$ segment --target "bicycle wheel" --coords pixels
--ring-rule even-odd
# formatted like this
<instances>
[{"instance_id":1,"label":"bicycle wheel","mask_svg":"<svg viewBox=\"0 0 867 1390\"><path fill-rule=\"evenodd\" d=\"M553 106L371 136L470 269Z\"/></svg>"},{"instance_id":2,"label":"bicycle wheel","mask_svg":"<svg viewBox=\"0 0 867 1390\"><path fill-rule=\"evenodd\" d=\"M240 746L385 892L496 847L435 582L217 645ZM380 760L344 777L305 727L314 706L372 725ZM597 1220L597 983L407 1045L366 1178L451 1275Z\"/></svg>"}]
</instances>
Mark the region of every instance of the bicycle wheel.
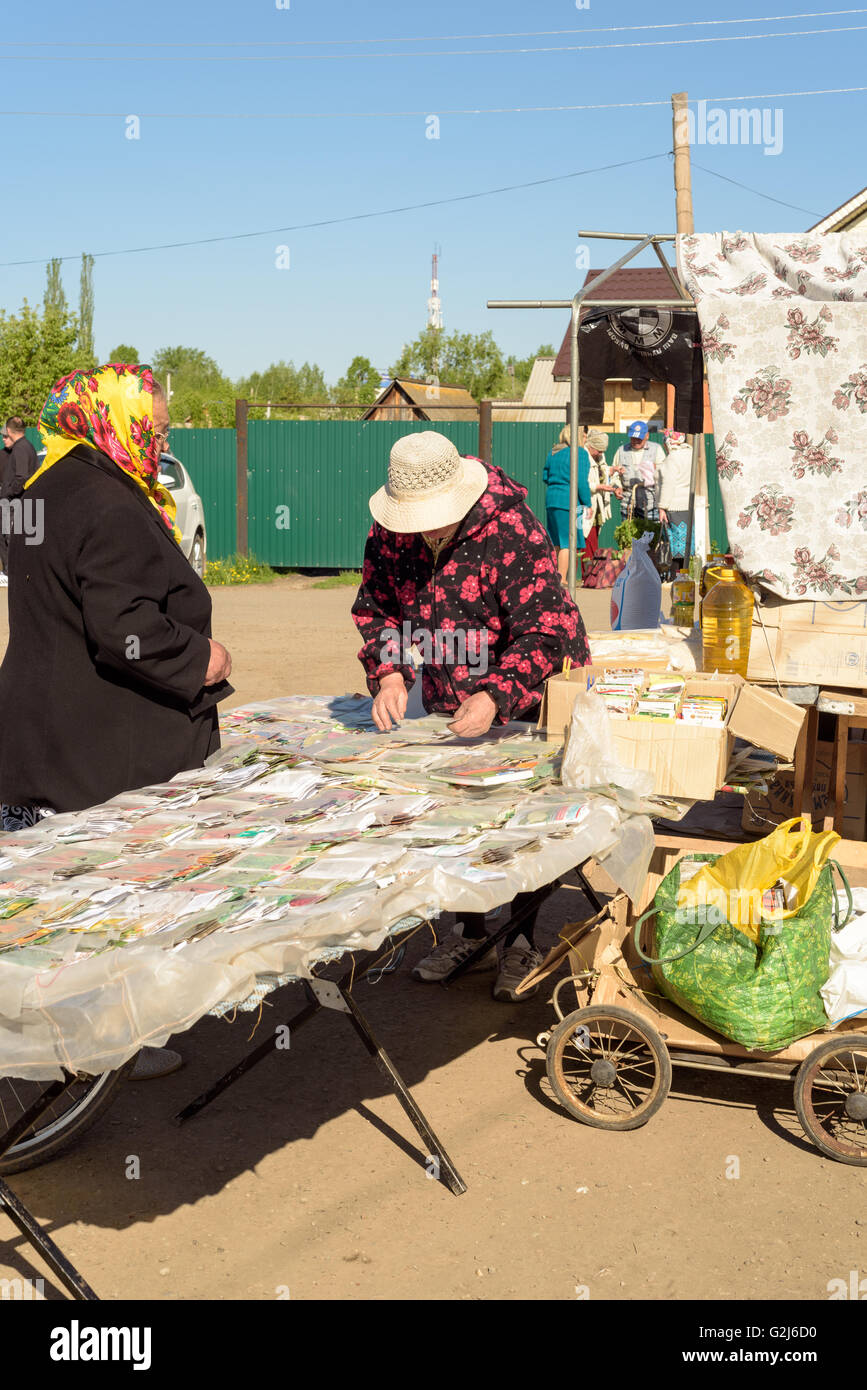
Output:
<instances>
[{"instance_id":1,"label":"bicycle wheel","mask_svg":"<svg viewBox=\"0 0 867 1390\"><path fill-rule=\"evenodd\" d=\"M119 1069L96 1076L80 1074L72 1085L47 1108L26 1135L0 1158L0 1175L11 1174L38 1166L53 1159L73 1146L100 1117L112 1102L117 1089L134 1065L135 1057ZM12 1078L0 1078L0 1135L8 1131L47 1089L50 1083Z\"/></svg>"},{"instance_id":2,"label":"bicycle wheel","mask_svg":"<svg viewBox=\"0 0 867 1390\"><path fill-rule=\"evenodd\" d=\"M842 1034L826 1040L812 1051L802 1064L796 1076L794 1096L797 1114L806 1133L821 1152L841 1162L859 1166L867 1166L867 1037L863 1034Z\"/></svg>"},{"instance_id":3,"label":"bicycle wheel","mask_svg":"<svg viewBox=\"0 0 867 1390\"><path fill-rule=\"evenodd\" d=\"M656 1029L631 1011L618 1006L590 1006L567 1015L551 1033L547 1048L547 1073L558 1101L576 1118L594 1127L622 1132L642 1126L661 1107L671 1087L672 1071L669 1053Z\"/></svg>"}]
</instances>

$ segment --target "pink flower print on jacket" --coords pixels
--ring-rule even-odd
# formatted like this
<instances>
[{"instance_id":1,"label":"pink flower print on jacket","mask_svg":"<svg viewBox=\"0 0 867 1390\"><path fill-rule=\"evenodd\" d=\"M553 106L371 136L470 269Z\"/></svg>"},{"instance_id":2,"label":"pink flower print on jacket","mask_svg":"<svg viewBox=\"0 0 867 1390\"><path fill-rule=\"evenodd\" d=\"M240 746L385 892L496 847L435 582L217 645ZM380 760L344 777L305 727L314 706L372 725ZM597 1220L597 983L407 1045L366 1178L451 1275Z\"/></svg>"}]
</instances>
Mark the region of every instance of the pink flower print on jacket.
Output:
<instances>
[{"instance_id":1,"label":"pink flower print on jacket","mask_svg":"<svg viewBox=\"0 0 867 1390\"><path fill-rule=\"evenodd\" d=\"M780 376L778 366L766 366L742 386L730 407L735 414L746 414L750 404L758 418L765 418L769 421L774 421L789 413L789 406L791 402L792 384L791 380Z\"/></svg>"},{"instance_id":2,"label":"pink flower print on jacket","mask_svg":"<svg viewBox=\"0 0 867 1390\"><path fill-rule=\"evenodd\" d=\"M835 393L832 404L838 409L847 410L853 401L861 413L867 413L867 364L862 364L860 370L851 373L846 381L842 383Z\"/></svg>"},{"instance_id":3,"label":"pink flower print on jacket","mask_svg":"<svg viewBox=\"0 0 867 1390\"><path fill-rule=\"evenodd\" d=\"M760 530L767 532L773 537L791 530L795 502L793 497L783 494L778 486L769 484L761 489L739 515L737 524L740 529L747 529L755 519Z\"/></svg>"},{"instance_id":4,"label":"pink flower print on jacket","mask_svg":"<svg viewBox=\"0 0 867 1390\"><path fill-rule=\"evenodd\" d=\"M815 319L808 322L802 309L792 308L787 312L787 321L790 330L787 341L787 352L792 359L800 358L802 352L808 354L816 354L826 357L829 352L836 351L839 339L824 333L822 325L833 322L833 314L824 304Z\"/></svg>"},{"instance_id":5,"label":"pink flower print on jacket","mask_svg":"<svg viewBox=\"0 0 867 1390\"><path fill-rule=\"evenodd\" d=\"M844 460L830 456L830 446L838 442L838 435L830 426L818 444L814 444L805 431L794 431L793 436L793 444L789 446L792 452L791 470L795 479L801 479L807 475L831 477L833 473L841 471Z\"/></svg>"},{"instance_id":6,"label":"pink flower print on jacket","mask_svg":"<svg viewBox=\"0 0 867 1390\"><path fill-rule=\"evenodd\" d=\"M434 660L425 660L422 677L423 702L429 712L453 713L469 695L486 690L497 706L499 723L523 717L538 705L547 677L560 669L567 655L576 666L589 664L590 653L580 612L561 584L548 534L526 504L527 490L496 467L488 466L489 487L463 520L437 563L418 533L391 533L374 522L367 539L362 582L351 613L364 642L359 657L374 695L383 676L399 670L408 685L416 678L405 649L395 654L391 634L399 635L402 648L404 631L429 633ZM456 639L436 644L437 634L450 633Z\"/></svg>"}]
</instances>

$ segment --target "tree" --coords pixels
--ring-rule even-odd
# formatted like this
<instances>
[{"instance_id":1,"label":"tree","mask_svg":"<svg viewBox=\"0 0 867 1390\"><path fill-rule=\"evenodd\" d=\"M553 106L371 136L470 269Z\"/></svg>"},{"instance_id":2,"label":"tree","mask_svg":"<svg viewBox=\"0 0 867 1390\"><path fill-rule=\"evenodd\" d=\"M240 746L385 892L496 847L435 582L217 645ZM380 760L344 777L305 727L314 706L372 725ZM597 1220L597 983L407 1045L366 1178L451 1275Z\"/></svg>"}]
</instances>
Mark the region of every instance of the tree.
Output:
<instances>
[{"instance_id":1,"label":"tree","mask_svg":"<svg viewBox=\"0 0 867 1390\"><path fill-rule=\"evenodd\" d=\"M240 396L245 399L262 403L329 403L331 394L321 369L318 365L305 362L298 368L291 362L282 361L272 364L263 372L255 372L238 382L237 388ZM293 418L297 412L277 411L271 412L271 418ZM312 418L316 418L316 412L306 412Z\"/></svg>"},{"instance_id":2,"label":"tree","mask_svg":"<svg viewBox=\"0 0 867 1390\"><path fill-rule=\"evenodd\" d=\"M0 311L0 412L3 416L20 415L28 425L36 425L50 390L57 380L82 367L93 366L91 362L83 360L77 344L78 324L76 316L58 306L56 300L51 308L40 312L25 301L17 315Z\"/></svg>"},{"instance_id":3,"label":"tree","mask_svg":"<svg viewBox=\"0 0 867 1390\"><path fill-rule=\"evenodd\" d=\"M170 392L169 405L174 424L190 423L196 426L213 427L234 425L235 387L231 380L222 373L216 361L200 349L184 346L161 348L154 354L151 365L156 376Z\"/></svg>"},{"instance_id":4,"label":"tree","mask_svg":"<svg viewBox=\"0 0 867 1390\"><path fill-rule=\"evenodd\" d=\"M79 347L83 358L87 366L96 366L96 355L93 332L94 303L93 280L94 257L83 253L81 269L79 315Z\"/></svg>"},{"instance_id":5,"label":"tree","mask_svg":"<svg viewBox=\"0 0 867 1390\"><path fill-rule=\"evenodd\" d=\"M355 356L349 365L344 376L339 379L335 388L335 399L338 403L350 405L369 405L374 401L379 393L380 374L367 357Z\"/></svg>"},{"instance_id":6,"label":"tree","mask_svg":"<svg viewBox=\"0 0 867 1390\"><path fill-rule=\"evenodd\" d=\"M538 357L549 357L556 356L556 349L551 344L542 344L536 351L525 358L516 358L511 355L506 359L506 370L510 383L510 392L517 396L522 396L530 377L535 362ZM512 392L512 381L515 387Z\"/></svg>"},{"instance_id":7,"label":"tree","mask_svg":"<svg viewBox=\"0 0 867 1390\"><path fill-rule=\"evenodd\" d=\"M137 364L141 361L137 349L127 344L122 344L112 349L107 360L112 363Z\"/></svg>"},{"instance_id":8,"label":"tree","mask_svg":"<svg viewBox=\"0 0 867 1390\"><path fill-rule=\"evenodd\" d=\"M504 393L510 386L501 352L490 330L478 335L456 332L446 336L443 329L427 325L413 342L405 345L400 356L390 370L393 376L435 380L465 387L477 400Z\"/></svg>"},{"instance_id":9,"label":"tree","mask_svg":"<svg viewBox=\"0 0 867 1390\"><path fill-rule=\"evenodd\" d=\"M61 276L62 262L60 258L54 258L47 263L46 286L43 305L45 314L57 313L64 317L69 311Z\"/></svg>"}]
</instances>

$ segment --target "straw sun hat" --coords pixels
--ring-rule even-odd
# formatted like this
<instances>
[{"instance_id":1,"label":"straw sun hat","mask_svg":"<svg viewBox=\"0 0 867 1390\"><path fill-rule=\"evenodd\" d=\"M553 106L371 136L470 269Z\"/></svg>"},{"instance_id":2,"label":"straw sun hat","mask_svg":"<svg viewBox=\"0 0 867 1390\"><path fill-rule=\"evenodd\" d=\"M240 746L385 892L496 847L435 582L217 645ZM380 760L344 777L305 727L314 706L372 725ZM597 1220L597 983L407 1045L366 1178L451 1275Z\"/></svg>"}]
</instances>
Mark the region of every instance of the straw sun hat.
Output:
<instances>
[{"instance_id":1,"label":"straw sun hat","mask_svg":"<svg viewBox=\"0 0 867 1390\"><path fill-rule=\"evenodd\" d=\"M391 450L386 484L370 498L369 506L373 519L389 531L401 533L431 531L459 522L486 491L489 482L486 468L479 460L462 457L449 439L435 431L424 431L405 436L397 441Z\"/></svg>"}]
</instances>

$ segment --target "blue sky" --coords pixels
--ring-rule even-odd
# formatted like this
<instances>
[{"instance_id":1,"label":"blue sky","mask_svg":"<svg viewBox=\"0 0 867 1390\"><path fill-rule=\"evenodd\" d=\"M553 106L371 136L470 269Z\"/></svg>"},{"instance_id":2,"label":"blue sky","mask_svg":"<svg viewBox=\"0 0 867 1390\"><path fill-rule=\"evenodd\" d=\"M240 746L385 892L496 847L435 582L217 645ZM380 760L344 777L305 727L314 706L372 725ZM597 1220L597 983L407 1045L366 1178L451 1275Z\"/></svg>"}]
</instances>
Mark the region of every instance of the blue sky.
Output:
<instances>
[{"instance_id":1,"label":"blue sky","mask_svg":"<svg viewBox=\"0 0 867 1390\"><path fill-rule=\"evenodd\" d=\"M867 12L814 3L663 3L551 0L393 5L295 0L284 10L273 0L152 0L146 8L80 9L74 26L66 0L46 0L4 15L2 111L66 115L1 115L7 193L0 261L37 260L36 265L0 267L0 307L41 300L46 258L230 235L446 198L663 153L671 148L670 94L685 88L693 100L863 85L867 29L818 35L686 44L682 40L867 25ZM425 323L431 250L439 243L445 327L476 332L491 328L504 351L522 354L563 335L564 313L488 311L488 298L569 297L583 276L575 267L578 228L674 231L672 161L661 159L477 200L337 225L188 248L96 259L96 347L102 357L120 340L135 345L144 361L161 345L181 343L203 348L233 377L282 359L318 361L333 382L357 352L384 369ZM847 199L867 182L857 155L865 122L865 92L749 102L783 112L782 151L766 156L761 145L703 145L693 151L695 162L759 191L751 192L693 169L696 229L801 230ZM448 116L452 108L547 106L659 100L659 107ZM327 119L179 119L181 113L328 112ZM819 17L695 26L695 19L749 19L766 12ZM76 301L79 267L75 258L64 265L67 294ZM593 264L613 259L615 246L597 242ZM127 115L141 116L140 139L126 139ZM599 51L515 52L587 44ZM529 32L537 36L479 39L450 37ZM426 139L429 115L439 115L439 139ZM602 32L615 26L675 25L690 26ZM280 245L289 245L289 269L275 266ZM802 212L767 201L759 192L808 210ZM237 62L240 54L290 61Z\"/></svg>"}]
</instances>

